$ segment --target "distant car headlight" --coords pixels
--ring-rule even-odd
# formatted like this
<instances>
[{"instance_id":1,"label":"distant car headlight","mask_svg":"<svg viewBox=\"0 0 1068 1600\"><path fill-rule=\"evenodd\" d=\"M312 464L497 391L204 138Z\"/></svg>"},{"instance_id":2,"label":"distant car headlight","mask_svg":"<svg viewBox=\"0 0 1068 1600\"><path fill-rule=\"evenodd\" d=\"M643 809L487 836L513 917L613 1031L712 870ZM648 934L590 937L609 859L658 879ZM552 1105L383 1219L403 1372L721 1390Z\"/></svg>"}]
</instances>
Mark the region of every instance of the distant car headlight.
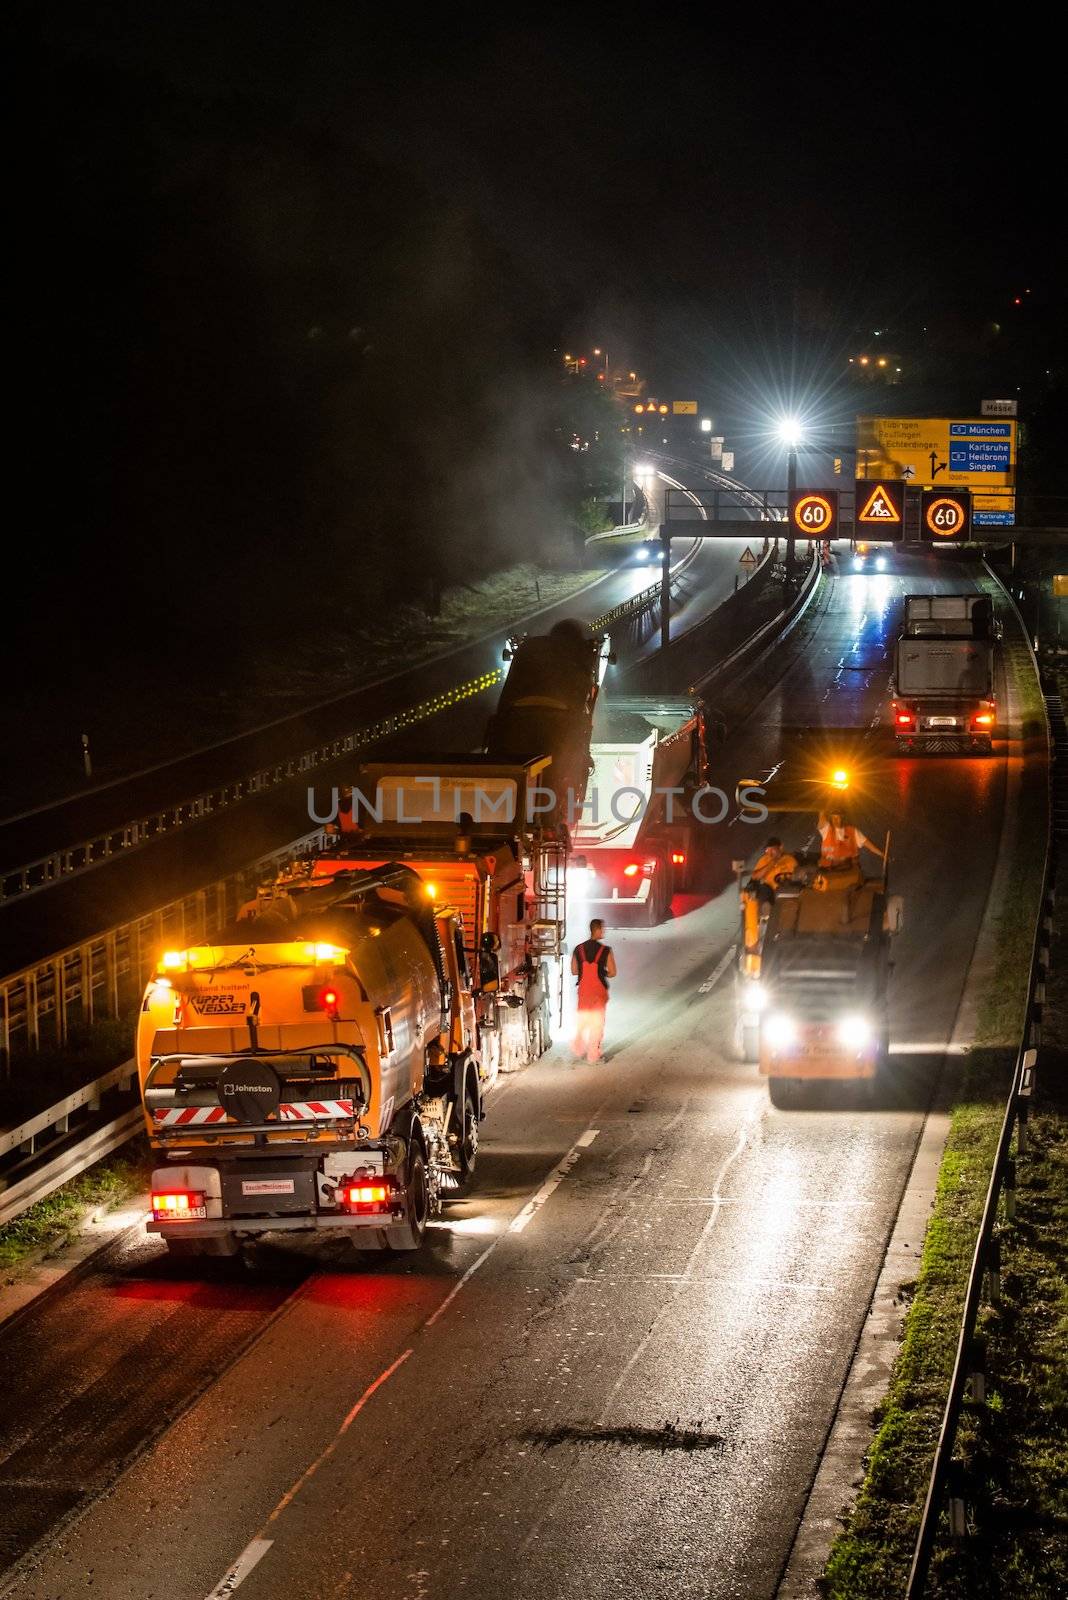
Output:
<instances>
[{"instance_id":1,"label":"distant car headlight","mask_svg":"<svg viewBox=\"0 0 1068 1600\"><path fill-rule=\"evenodd\" d=\"M638 547L635 553L635 558L638 563L646 563L649 559L649 552L646 546L643 545Z\"/></svg>"},{"instance_id":2,"label":"distant car headlight","mask_svg":"<svg viewBox=\"0 0 1068 1600\"><path fill-rule=\"evenodd\" d=\"M872 1026L868 1018L861 1015L850 1015L841 1019L836 1030L838 1042L846 1048L860 1050L872 1043L873 1035Z\"/></svg>"},{"instance_id":3,"label":"distant car headlight","mask_svg":"<svg viewBox=\"0 0 1068 1600\"><path fill-rule=\"evenodd\" d=\"M797 1024L791 1016L781 1012L773 1014L763 1022L764 1038L773 1049L783 1049L795 1042L797 1035Z\"/></svg>"},{"instance_id":4,"label":"distant car headlight","mask_svg":"<svg viewBox=\"0 0 1068 1600\"><path fill-rule=\"evenodd\" d=\"M886 571L887 563L885 556L881 556L876 559L876 563L875 563L877 571Z\"/></svg>"},{"instance_id":5,"label":"distant car headlight","mask_svg":"<svg viewBox=\"0 0 1068 1600\"><path fill-rule=\"evenodd\" d=\"M852 559L852 564L855 569L859 569L863 567L865 559L863 555L855 554Z\"/></svg>"}]
</instances>

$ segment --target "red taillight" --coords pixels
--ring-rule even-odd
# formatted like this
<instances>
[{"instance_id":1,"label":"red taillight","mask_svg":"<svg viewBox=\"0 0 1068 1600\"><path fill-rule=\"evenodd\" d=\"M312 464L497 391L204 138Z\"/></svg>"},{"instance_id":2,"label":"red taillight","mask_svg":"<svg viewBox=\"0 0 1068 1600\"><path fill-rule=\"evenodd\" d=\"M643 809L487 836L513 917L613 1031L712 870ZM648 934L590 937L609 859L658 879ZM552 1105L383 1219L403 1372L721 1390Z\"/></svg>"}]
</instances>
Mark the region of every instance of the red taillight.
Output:
<instances>
[{"instance_id":1,"label":"red taillight","mask_svg":"<svg viewBox=\"0 0 1068 1600\"><path fill-rule=\"evenodd\" d=\"M303 987L302 992L304 1009L309 1012L324 1011L332 1015L332 1019L336 1021L336 1015L341 1002L341 992L333 985L329 984L324 986L308 985Z\"/></svg>"},{"instance_id":2,"label":"red taillight","mask_svg":"<svg viewBox=\"0 0 1068 1600\"><path fill-rule=\"evenodd\" d=\"M988 727L994 724L995 718L993 713L979 713L973 719L973 725Z\"/></svg>"},{"instance_id":3,"label":"red taillight","mask_svg":"<svg viewBox=\"0 0 1068 1600\"><path fill-rule=\"evenodd\" d=\"M338 1191L338 1202L349 1211L358 1214L391 1213L398 1201L393 1180L387 1177L371 1177L343 1185Z\"/></svg>"},{"instance_id":4,"label":"red taillight","mask_svg":"<svg viewBox=\"0 0 1068 1600\"><path fill-rule=\"evenodd\" d=\"M635 862L629 862L623 869L623 877L630 878L636 877L641 869L639 863Z\"/></svg>"},{"instance_id":5,"label":"red taillight","mask_svg":"<svg viewBox=\"0 0 1068 1600\"><path fill-rule=\"evenodd\" d=\"M198 1191L170 1191L166 1192L152 1192L151 1203L154 1221L176 1221L191 1220L206 1215L205 1193Z\"/></svg>"},{"instance_id":6,"label":"red taillight","mask_svg":"<svg viewBox=\"0 0 1068 1600\"><path fill-rule=\"evenodd\" d=\"M684 852L678 851L674 851L671 856L672 864L675 865L681 865L685 864L686 857Z\"/></svg>"},{"instance_id":7,"label":"red taillight","mask_svg":"<svg viewBox=\"0 0 1068 1600\"><path fill-rule=\"evenodd\" d=\"M897 711L895 718L896 725L900 727L909 727L913 725L915 720L912 713L905 711Z\"/></svg>"}]
</instances>

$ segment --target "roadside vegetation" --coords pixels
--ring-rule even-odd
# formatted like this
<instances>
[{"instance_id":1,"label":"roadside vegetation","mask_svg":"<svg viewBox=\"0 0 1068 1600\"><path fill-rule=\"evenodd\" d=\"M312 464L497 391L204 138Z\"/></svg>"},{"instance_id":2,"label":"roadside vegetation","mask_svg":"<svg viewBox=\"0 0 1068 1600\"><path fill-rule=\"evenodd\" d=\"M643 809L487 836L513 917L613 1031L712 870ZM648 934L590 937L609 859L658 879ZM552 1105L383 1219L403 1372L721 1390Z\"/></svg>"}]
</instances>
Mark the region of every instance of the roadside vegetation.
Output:
<instances>
[{"instance_id":1,"label":"roadside vegetation","mask_svg":"<svg viewBox=\"0 0 1068 1600\"><path fill-rule=\"evenodd\" d=\"M967 1538L938 1541L927 1593L951 1600L1041 1600L1068 1592L1068 1289L1064 1243L1068 1233L1068 977L1068 908L1062 900L1035 1112L1029 1121L1029 1151L1018 1160L1017 1218L1002 1225L1002 1303L982 1309L976 1334L987 1341L987 1405L965 1404L956 1446L971 1520ZM888 1393L878 1410L862 1488L831 1553L821 1587L830 1600L865 1600L903 1594L953 1365L967 1279L1016 1053L1005 1041L1018 1038L1033 934L1034 893L1042 852L1042 839L1021 824L1013 855L1010 891L997 924L998 974L979 1011L974 1046L965 1062L917 1281L905 1287L911 1301ZM1034 685L1022 684L1029 720L1038 713Z\"/></svg>"},{"instance_id":2,"label":"roadside vegetation","mask_svg":"<svg viewBox=\"0 0 1068 1600\"><path fill-rule=\"evenodd\" d=\"M147 1182L147 1154L136 1141L32 1206L12 1221L0 1227L0 1280L8 1284L28 1265L61 1250L71 1242L90 1218L120 1206L144 1189Z\"/></svg>"}]
</instances>

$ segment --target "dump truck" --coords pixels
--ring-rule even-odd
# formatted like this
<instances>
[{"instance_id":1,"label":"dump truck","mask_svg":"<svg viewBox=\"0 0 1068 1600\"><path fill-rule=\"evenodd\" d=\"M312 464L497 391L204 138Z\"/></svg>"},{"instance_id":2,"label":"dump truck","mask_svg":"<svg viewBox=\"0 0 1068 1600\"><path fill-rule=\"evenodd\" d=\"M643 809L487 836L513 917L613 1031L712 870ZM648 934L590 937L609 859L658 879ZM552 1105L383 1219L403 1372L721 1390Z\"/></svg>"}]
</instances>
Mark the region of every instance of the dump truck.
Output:
<instances>
[{"instance_id":1,"label":"dump truck","mask_svg":"<svg viewBox=\"0 0 1068 1600\"><path fill-rule=\"evenodd\" d=\"M476 1165L479 1125L493 1071L479 1053L474 980L457 910L437 897L412 869L394 862L373 870L347 868L323 877L308 862L263 887L213 943L163 953L145 992L137 1032L137 1062L146 1130L157 1163L152 1173L150 1230L176 1255L230 1255L268 1231L344 1232L359 1249L415 1250L447 1194L470 1182Z\"/></svg>"},{"instance_id":2,"label":"dump truck","mask_svg":"<svg viewBox=\"0 0 1068 1600\"><path fill-rule=\"evenodd\" d=\"M466 959L474 976L482 1056L495 1070L510 1071L538 1058L551 1044L553 1006L562 1004L562 963L569 840L556 823L552 763L548 756L524 762L496 761L476 752L447 756L434 754L420 761L367 763L357 770L351 809L325 849L309 859L308 870L319 880L400 860L416 874L429 890L457 909Z\"/></svg>"},{"instance_id":3,"label":"dump truck","mask_svg":"<svg viewBox=\"0 0 1068 1600\"><path fill-rule=\"evenodd\" d=\"M695 881L697 820L693 806L694 795L708 779L704 708L691 700L671 700L660 697L613 695L610 702L600 701L597 714L597 737L591 745L592 775L585 805L573 821L571 877L573 898L589 917L599 917L611 926L658 924L669 915L673 894L691 889Z\"/></svg>"},{"instance_id":4,"label":"dump truck","mask_svg":"<svg viewBox=\"0 0 1068 1600\"><path fill-rule=\"evenodd\" d=\"M889 1052L889 985L891 940L903 925L902 897L889 894L889 833L879 877L866 877L859 862L833 867L821 867L819 852L787 847L793 870L772 889L744 882L745 862L735 862L740 884L740 927L735 985L736 1046L743 1059L757 1061L775 1106L800 1104L806 1083L813 1080L861 1080L874 1087L884 1072ZM844 808L853 781L849 769L836 763L821 773L795 760L794 770L775 773L761 801L770 813L834 812ZM757 787L751 779L739 786L739 797Z\"/></svg>"},{"instance_id":5,"label":"dump truck","mask_svg":"<svg viewBox=\"0 0 1068 1600\"><path fill-rule=\"evenodd\" d=\"M905 600L904 624L895 644L890 715L897 753L974 753L990 755L997 726L995 687L995 656L1000 635L989 596L976 593L955 595L908 595Z\"/></svg>"}]
</instances>

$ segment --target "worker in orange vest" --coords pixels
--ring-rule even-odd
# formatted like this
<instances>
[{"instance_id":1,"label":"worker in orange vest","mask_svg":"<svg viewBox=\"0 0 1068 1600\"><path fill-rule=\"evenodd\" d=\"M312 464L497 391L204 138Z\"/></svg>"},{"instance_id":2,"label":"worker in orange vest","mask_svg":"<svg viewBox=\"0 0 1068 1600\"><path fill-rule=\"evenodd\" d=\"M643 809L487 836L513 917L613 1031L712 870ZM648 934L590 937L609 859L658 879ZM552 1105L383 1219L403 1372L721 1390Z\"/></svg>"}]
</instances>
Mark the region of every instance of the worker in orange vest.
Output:
<instances>
[{"instance_id":1,"label":"worker in orange vest","mask_svg":"<svg viewBox=\"0 0 1068 1600\"><path fill-rule=\"evenodd\" d=\"M599 918L590 922L590 938L576 947L571 959L571 973L577 980L577 1007L576 1032L572 1047L574 1057L594 1063L602 1059L602 1047L609 994L609 980L618 975L612 949L601 941L604 925Z\"/></svg>"},{"instance_id":2,"label":"worker in orange vest","mask_svg":"<svg viewBox=\"0 0 1068 1600\"><path fill-rule=\"evenodd\" d=\"M791 876L797 871L798 863L796 857L785 851L782 840L776 836L770 836L763 851L751 872L746 888L755 892L760 900L769 903L774 897L774 892L781 880Z\"/></svg>"},{"instance_id":3,"label":"worker in orange vest","mask_svg":"<svg viewBox=\"0 0 1068 1600\"><path fill-rule=\"evenodd\" d=\"M859 853L863 847L885 862L885 851L872 843L862 831L849 822L847 816L842 811L835 811L829 814L821 812L818 819L818 829L821 840L820 867L838 867L850 865L859 865Z\"/></svg>"}]
</instances>

